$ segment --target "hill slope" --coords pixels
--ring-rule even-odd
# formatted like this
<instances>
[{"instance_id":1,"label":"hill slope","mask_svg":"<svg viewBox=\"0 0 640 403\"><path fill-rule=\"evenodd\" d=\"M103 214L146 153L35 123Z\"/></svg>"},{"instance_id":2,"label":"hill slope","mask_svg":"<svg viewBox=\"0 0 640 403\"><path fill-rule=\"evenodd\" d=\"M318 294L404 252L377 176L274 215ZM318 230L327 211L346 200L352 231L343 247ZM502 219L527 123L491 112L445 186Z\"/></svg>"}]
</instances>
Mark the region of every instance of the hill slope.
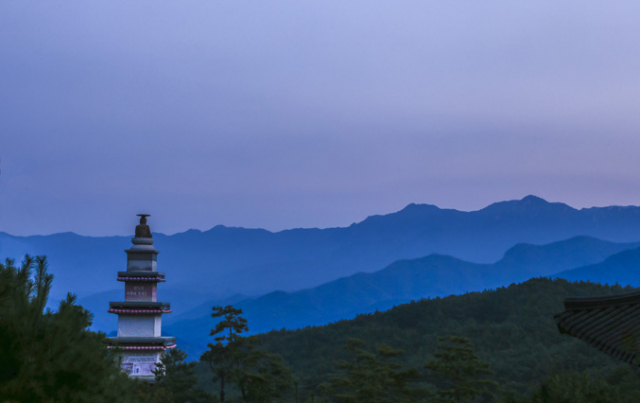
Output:
<instances>
[{"instance_id":1,"label":"hill slope","mask_svg":"<svg viewBox=\"0 0 640 403\"><path fill-rule=\"evenodd\" d=\"M640 248L634 248L636 249L626 250L611 256L602 262L573 269L557 273L554 277L564 278L570 281L582 280L606 284L611 284L632 285L636 286L640 285Z\"/></svg>"},{"instance_id":2,"label":"hill slope","mask_svg":"<svg viewBox=\"0 0 640 403\"><path fill-rule=\"evenodd\" d=\"M404 365L420 368L433 356L438 336L457 335L471 338L480 358L490 363L497 381L506 388L524 392L555 370L601 370L618 367L619 363L576 339L559 333L553 319L553 314L564 310L562 301L569 296L582 295L586 296L618 294L634 290L617 286L611 287L588 283L570 283L564 280L538 279L492 291L418 301L396 307L388 311L358 316L354 319L320 327L312 327L294 331L274 331L261 336L267 350L281 354L290 365L308 392L335 373L337 360L344 358L342 349L348 338L361 338L371 350L376 344L383 343L406 351L401 361ZM200 367L201 375L208 375L206 367Z\"/></svg>"},{"instance_id":3,"label":"hill slope","mask_svg":"<svg viewBox=\"0 0 640 403\"><path fill-rule=\"evenodd\" d=\"M524 244L517 245L506 252L502 259L491 265L466 262L449 256L433 255L417 259L398 261L375 273L360 273L333 281L314 288L292 293L274 292L261 297L237 302L234 306L243 309L252 333L261 333L276 329L294 329L312 325L321 325L343 319L350 319L359 314L389 309L395 305L427 297L436 297L494 288L526 280L532 277L549 275L565 269L603 260L610 255L639 244L617 244L586 237L577 237L568 240L540 246ZM212 306L222 304L218 301L211 300L185 314L172 316L165 321L165 330L189 342L194 348L187 350L191 357L196 358L204 351L209 330L214 326L209 313Z\"/></svg>"}]
</instances>

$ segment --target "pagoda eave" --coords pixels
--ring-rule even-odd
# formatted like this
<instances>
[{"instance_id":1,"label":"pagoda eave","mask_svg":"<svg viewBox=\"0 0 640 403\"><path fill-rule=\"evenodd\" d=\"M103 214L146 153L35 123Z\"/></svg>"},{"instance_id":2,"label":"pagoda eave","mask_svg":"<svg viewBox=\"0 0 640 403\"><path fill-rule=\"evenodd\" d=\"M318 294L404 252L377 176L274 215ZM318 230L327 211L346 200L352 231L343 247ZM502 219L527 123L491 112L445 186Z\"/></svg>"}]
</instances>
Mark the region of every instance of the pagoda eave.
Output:
<instances>
[{"instance_id":1,"label":"pagoda eave","mask_svg":"<svg viewBox=\"0 0 640 403\"><path fill-rule=\"evenodd\" d=\"M178 347L175 343L174 344L165 346L139 346L117 345L110 345L106 347L109 349L115 349L127 351L164 351Z\"/></svg>"},{"instance_id":2,"label":"pagoda eave","mask_svg":"<svg viewBox=\"0 0 640 403\"><path fill-rule=\"evenodd\" d=\"M109 309L108 312L111 313L126 315L157 315L171 313L171 309L158 310L154 309L146 310L148 309Z\"/></svg>"},{"instance_id":3,"label":"pagoda eave","mask_svg":"<svg viewBox=\"0 0 640 403\"><path fill-rule=\"evenodd\" d=\"M170 310L170 303L165 302L145 301L119 301L115 302L109 302L109 309L135 309L158 310Z\"/></svg>"},{"instance_id":4,"label":"pagoda eave","mask_svg":"<svg viewBox=\"0 0 640 403\"><path fill-rule=\"evenodd\" d=\"M177 347L175 340L175 337L111 337L107 339L108 344L106 348L127 351L165 351Z\"/></svg>"},{"instance_id":5,"label":"pagoda eave","mask_svg":"<svg viewBox=\"0 0 640 403\"><path fill-rule=\"evenodd\" d=\"M127 282L128 281L150 282L163 282L167 281L163 278L159 277L154 277L146 276L144 277L140 276L136 277L132 276L119 276L118 278L117 276L117 281Z\"/></svg>"},{"instance_id":6,"label":"pagoda eave","mask_svg":"<svg viewBox=\"0 0 640 403\"><path fill-rule=\"evenodd\" d=\"M158 255L160 252L156 250L154 250L143 248L131 248L124 251L128 254L133 254L148 253L156 255Z\"/></svg>"},{"instance_id":7,"label":"pagoda eave","mask_svg":"<svg viewBox=\"0 0 640 403\"><path fill-rule=\"evenodd\" d=\"M127 271L118 271L117 273L118 277L137 277L148 278L148 281L157 281L153 279L157 278L164 279L165 277L165 273L161 272L146 270L131 270Z\"/></svg>"},{"instance_id":8,"label":"pagoda eave","mask_svg":"<svg viewBox=\"0 0 640 403\"><path fill-rule=\"evenodd\" d=\"M113 347L116 346L150 346L165 347L170 346L175 344L175 337L169 336L164 336L160 337L108 337L107 340L109 345Z\"/></svg>"}]
</instances>

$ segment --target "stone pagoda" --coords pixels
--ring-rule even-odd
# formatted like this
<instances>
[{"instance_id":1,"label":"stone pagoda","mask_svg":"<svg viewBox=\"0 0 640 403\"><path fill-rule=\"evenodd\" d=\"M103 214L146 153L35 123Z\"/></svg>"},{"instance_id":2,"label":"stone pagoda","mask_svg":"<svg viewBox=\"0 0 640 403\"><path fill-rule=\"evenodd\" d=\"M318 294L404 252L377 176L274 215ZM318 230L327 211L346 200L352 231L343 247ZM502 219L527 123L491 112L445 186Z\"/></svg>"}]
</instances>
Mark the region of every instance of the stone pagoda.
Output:
<instances>
[{"instance_id":1,"label":"stone pagoda","mask_svg":"<svg viewBox=\"0 0 640 403\"><path fill-rule=\"evenodd\" d=\"M157 284L165 281L165 274L157 271L157 256L159 252L153 247L154 240L147 222L148 214L139 214L140 222L136 227L131 248L125 251L127 255L127 270L118 272L117 280L125 283L125 295L124 302L110 302L110 308L108 312L118 314L118 326L117 337L108 338L110 348L117 348L120 365L123 371L133 378L154 381L155 377L152 372L164 352L168 349L176 347L174 337L162 337L161 328L162 314L171 312L169 303L157 302Z\"/></svg>"}]
</instances>

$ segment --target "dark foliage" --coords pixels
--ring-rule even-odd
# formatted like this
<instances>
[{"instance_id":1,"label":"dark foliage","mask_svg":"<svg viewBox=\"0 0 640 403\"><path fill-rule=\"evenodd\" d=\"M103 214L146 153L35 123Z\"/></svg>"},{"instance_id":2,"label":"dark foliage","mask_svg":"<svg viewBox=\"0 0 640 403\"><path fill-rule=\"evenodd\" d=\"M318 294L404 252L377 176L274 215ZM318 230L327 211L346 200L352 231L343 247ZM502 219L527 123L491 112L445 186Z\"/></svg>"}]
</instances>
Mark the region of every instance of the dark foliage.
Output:
<instances>
[{"instance_id":1,"label":"dark foliage","mask_svg":"<svg viewBox=\"0 0 640 403\"><path fill-rule=\"evenodd\" d=\"M188 355L183 351L176 348L167 351L161 358L161 363L159 363L154 371L156 382L153 393L156 397L158 403L206 403L219 401L214 396L198 388L197 385L198 380L194 372L195 362L184 362Z\"/></svg>"},{"instance_id":2,"label":"dark foliage","mask_svg":"<svg viewBox=\"0 0 640 403\"><path fill-rule=\"evenodd\" d=\"M425 363L425 368L429 370L434 378L439 381L438 394L439 400L444 403L451 402L459 403L475 401L478 396L493 397L492 389L497 388L498 384L487 378L495 374L490 369L489 364L479 359L476 355L468 338L450 336L439 338L439 343L433 359Z\"/></svg>"},{"instance_id":3,"label":"dark foliage","mask_svg":"<svg viewBox=\"0 0 640 403\"><path fill-rule=\"evenodd\" d=\"M208 365L209 369L214 373L213 382L217 387L221 402L225 402L230 386L235 386L235 390L244 402L254 402L267 403L278 397L292 385L293 379L289 370L282 362L282 358L278 355L258 349L259 339L255 336L244 337L242 333L248 330L247 321L243 318L241 309L236 309L231 306L221 307L215 306L211 316L219 321L209 335L214 336L214 343L208 343L209 350L202 355L200 360Z\"/></svg>"},{"instance_id":4,"label":"dark foliage","mask_svg":"<svg viewBox=\"0 0 640 403\"><path fill-rule=\"evenodd\" d=\"M45 309L53 276L47 273L47 264L44 257L32 258L27 255L21 266L17 268L11 259L0 265L0 396L3 402L123 402L134 401L135 383L122 374L114 363L114 359L107 348L104 334L87 331L92 315L80 306L75 305L75 296L69 295L60 304L56 313Z\"/></svg>"},{"instance_id":5,"label":"dark foliage","mask_svg":"<svg viewBox=\"0 0 640 403\"><path fill-rule=\"evenodd\" d=\"M324 396L333 402L346 403L384 403L401 402L410 403L423 401L427 397L431 395L428 389L419 385L422 375L417 369L413 368L406 369L393 360L403 355L403 352L382 344L377 346L375 354L364 349L362 341L358 339L349 339L345 348L349 359L341 361L338 365L341 375L333 378L326 384L321 386Z\"/></svg>"},{"instance_id":6,"label":"dark foliage","mask_svg":"<svg viewBox=\"0 0 640 403\"><path fill-rule=\"evenodd\" d=\"M422 300L399 306L388 311L359 316L353 320L339 322L321 327L311 327L294 331L274 331L261 336L265 348L282 356L299 379L301 397L310 396L317 386L340 374L334 363L348 358L348 354L338 346L344 345L351 338L362 339L364 349L370 350L383 343L406 351L397 361L405 367L420 368L434 358L439 336L448 334L468 338L473 342L478 358L489 364L502 390L518 395L529 395L539 387L541 382L552 374L570 371L589 372L603 379L623 365L576 339L559 333L553 319L554 314L563 310L563 300L569 296L586 296L618 294L633 291L630 287L609 286L583 282L571 283L567 281L538 278L492 291L468 293L464 295ZM625 390L635 383L619 386ZM437 383L435 378L428 382Z\"/></svg>"}]
</instances>

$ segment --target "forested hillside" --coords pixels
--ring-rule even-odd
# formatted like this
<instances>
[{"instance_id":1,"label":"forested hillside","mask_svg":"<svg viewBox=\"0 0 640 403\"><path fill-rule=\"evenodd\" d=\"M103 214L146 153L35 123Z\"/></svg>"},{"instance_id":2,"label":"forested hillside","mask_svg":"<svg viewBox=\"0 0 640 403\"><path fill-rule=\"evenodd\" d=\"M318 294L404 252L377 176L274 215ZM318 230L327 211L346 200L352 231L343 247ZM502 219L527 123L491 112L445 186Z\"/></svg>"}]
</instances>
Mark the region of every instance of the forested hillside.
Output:
<instances>
[{"instance_id":1,"label":"forested hillside","mask_svg":"<svg viewBox=\"0 0 640 403\"><path fill-rule=\"evenodd\" d=\"M631 287L607 286L584 282L571 283L566 280L536 279L491 291L469 293L464 295L422 300L398 306L388 311L359 316L355 319L320 327L311 327L294 331L274 331L260 336L267 350L280 354L298 378L302 393L309 395L318 391L317 387L339 373L336 362L347 357L343 348L350 338L362 339L365 347L373 351L376 345L383 343L405 351L397 361L407 367L414 367L422 371L425 363L432 358L440 336L453 335L467 337L471 340L479 357L489 363L501 388L525 394L539 387L540 383L555 372L574 371L590 371L596 379L603 379L611 383L628 382L628 378L620 377L620 373L628 373L629 367L623 365L576 339L559 333L553 319L554 314L563 310L563 300L569 296L588 296L616 294L633 291ZM206 367L200 367L202 378L209 377Z\"/></svg>"}]
</instances>

